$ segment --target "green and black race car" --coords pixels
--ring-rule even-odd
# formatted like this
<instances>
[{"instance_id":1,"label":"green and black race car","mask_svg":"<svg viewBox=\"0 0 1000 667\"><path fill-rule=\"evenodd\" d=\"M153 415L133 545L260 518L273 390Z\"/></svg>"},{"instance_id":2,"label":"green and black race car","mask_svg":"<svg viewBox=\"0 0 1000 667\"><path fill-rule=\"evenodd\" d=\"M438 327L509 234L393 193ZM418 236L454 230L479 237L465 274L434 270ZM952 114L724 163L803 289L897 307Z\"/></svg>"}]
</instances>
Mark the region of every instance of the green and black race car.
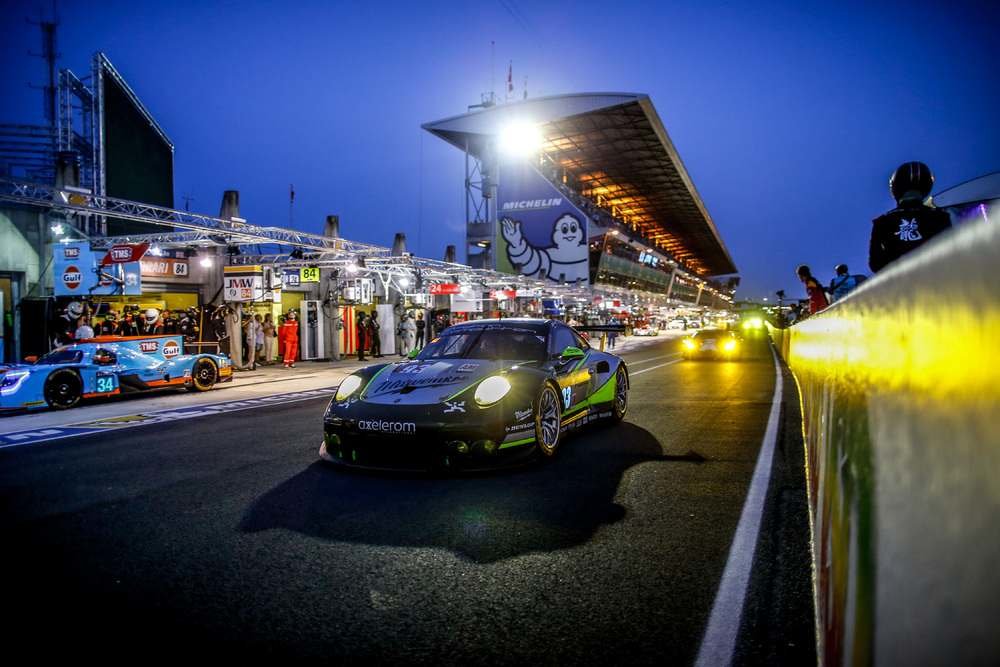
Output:
<instances>
[{"instance_id":1,"label":"green and black race car","mask_svg":"<svg viewBox=\"0 0 1000 667\"><path fill-rule=\"evenodd\" d=\"M388 469L430 470L437 469L479 469L500 467L535 457L553 457L566 430L595 420L621 421L627 411L629 376L623 359L591 348L577 332L561 322L535 319L476 320L450 327L407 361L365 367L344 379L324 415L324 440L319 453L324 460L348 466Z\"/></svg>"}]
</instances>

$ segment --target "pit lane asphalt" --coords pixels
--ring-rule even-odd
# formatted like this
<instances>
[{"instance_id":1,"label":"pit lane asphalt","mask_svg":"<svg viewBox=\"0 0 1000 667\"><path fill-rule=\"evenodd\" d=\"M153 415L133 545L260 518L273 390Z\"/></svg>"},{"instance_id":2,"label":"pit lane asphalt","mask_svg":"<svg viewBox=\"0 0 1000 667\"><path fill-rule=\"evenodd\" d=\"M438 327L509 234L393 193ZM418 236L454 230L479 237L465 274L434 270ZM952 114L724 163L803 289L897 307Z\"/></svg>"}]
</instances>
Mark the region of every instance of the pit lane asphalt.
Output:
<instances>
[{"instance_id":1,"label":"pit lane asphalt","mask_svg":"<svg viewBox=\"0 0 1000 667\"><path fill-rule=\"evenodd\" d=\"M629 415L623 425L576 430L553 462L514 471L458 478L401 477L339 472L316 460L324 399L0 451L0 493L7 648L29 650L34 657L98 656L117 660L156 657L306 657L411 663L691 664L697 654L760 447L774 388L773 360L762 341L745 362L683 362L674 359L675 340L625 354L633 373ZM795 385L786 374L778 447L734 662L815 664L803 456Z\"/></svg>"}]
</instances>

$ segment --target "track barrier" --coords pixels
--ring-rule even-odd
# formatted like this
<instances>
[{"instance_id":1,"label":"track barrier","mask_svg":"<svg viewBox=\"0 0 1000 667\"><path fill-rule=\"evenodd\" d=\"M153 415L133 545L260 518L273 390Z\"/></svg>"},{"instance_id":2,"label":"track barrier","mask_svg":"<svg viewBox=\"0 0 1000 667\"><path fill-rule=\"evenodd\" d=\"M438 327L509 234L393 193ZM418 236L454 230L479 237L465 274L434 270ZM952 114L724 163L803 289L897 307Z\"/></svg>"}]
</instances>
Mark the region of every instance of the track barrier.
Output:
<instances>
[{"instance_id":1,"label":"track barrier","mask_svg":"<svg viewBox=\"0 0 1000 667\"><path fill-rule=\"evenodd\" d=\"M1000 660L1000 352L1000 223L984 221L951 230L894 264L827 309L787 329L770 327L774 344L797 378L801 398L812 528L818 647L821 664L998 664Z\"/></svg>"}]
</instances>

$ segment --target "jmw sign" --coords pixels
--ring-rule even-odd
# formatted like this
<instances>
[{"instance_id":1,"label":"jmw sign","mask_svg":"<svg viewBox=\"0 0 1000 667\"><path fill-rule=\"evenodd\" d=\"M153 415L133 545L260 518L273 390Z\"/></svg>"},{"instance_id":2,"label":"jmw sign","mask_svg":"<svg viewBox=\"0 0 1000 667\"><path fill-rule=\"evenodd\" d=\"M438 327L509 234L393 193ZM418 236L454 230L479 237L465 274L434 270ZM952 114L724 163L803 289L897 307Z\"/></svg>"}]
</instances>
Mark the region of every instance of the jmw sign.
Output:
<instances>
[{"instance_id":1,"label":"jmw sign","mask_svg":"<svg viewBox=\"0 0 1000 667\"><path fill-rule=\"evenodd\" d=\"M258 301L263 300L263 275L255 274L257 275L228 275L224 277L223 293L225 301L232 302L241 302Z\"/></svg>"}]
</instances>

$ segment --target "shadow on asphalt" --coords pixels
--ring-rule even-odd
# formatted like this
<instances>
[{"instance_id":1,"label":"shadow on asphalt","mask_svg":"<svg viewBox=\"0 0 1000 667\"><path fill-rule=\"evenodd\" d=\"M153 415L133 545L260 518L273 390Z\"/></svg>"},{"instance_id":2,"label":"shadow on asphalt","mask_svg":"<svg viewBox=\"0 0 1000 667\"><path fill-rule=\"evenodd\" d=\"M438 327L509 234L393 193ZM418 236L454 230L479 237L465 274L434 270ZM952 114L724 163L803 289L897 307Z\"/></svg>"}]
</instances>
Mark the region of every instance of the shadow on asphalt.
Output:
<instances>
[{"instance_id":1,"label":"shadow on asphalt","mask_svg":"<svg viewBox=\"0 0 1000 667\"><path fill-rule=\"evenodd\" d=\"M601 526L617 522L625 516L625 509L614 500L622 476L629 468L643 462L668 460L655 436L634 424L626 422L615 426L587 428L566 439L556 459L515 471L486 475L443 478L403 478L345 472L319 461L263 495L248 509L239 527L245 533L281 528L327 540L390 546L445 548L475 562L490 563L530 553L567 549L587 542Z\"/></svg>"}]
</instances>

